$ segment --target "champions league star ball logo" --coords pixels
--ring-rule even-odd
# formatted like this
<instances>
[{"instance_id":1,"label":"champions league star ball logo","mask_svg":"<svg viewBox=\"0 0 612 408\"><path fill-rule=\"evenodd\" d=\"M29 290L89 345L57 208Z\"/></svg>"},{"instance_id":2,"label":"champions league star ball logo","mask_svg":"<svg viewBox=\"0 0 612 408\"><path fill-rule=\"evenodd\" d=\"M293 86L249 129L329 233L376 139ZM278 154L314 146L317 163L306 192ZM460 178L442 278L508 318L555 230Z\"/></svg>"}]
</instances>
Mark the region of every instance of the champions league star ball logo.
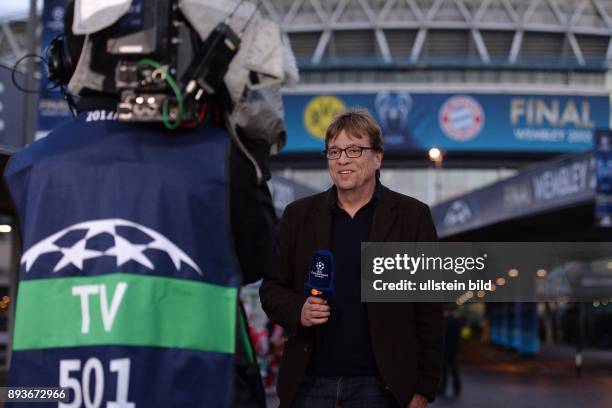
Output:
<instances>
[{"instance_id":1,"label":"champions league star ball logo","mask_svg":"<svg viewBox=\"0 0 612 408\"><path fill-rule=\"evenodd\" d=\"M413 105L412 98L409 93L391 93L383 92L376 95L375 104L378 118L385 136L385 144L395 145L404 143L409 136L407 127L409 115Z\"/></svg>"},{"instance_id":2,"label":"champions league star ball logo","mask_svg":"<svg viewBox=\"0 0 612 408\"><path fill-rule=\"evenodd\" d=\"M52 8L50 15L51 19L47 20L47 27L48 27L55 31L63 31L64 26L63 21L65 12L65 8L62 6L56 6Z\"/></svg>"},{"instance_id":3,"label":"champions league star ball logo","mask_svg":"<svg viewBox=\"0 0 612 408\"><path fill-rule=\"evenodd\" d=\"M466 224L472 220L473 216L472 211L469 206L466 202L461 200L457 200L451 204L446 213L443 221L443 225L447 228L451 228L462 225Z\"/></svg>"},{"instance_id":4,"label":"champions league star ball logo","mask_svg":"<svg viewBox=\"0 0 612 408\"><path fill-rule=\"evenodd\" d=\"M465 142L474 138L479 134L483 127L485 118L484 112L480 104L472 97L461 95L450 97L443 105L439 112L439 122L441 130L450 138L459 142Z\"/></svg>"},{"instance_id":5,"label":"champions league star ball logo","mask_svg":"<svg viewBox=\"0 0 612 408\"><path fill-rule=\"evenodd\" d=\"M323 262L319 261L317 261L314 266L316 270L311 271L311 274L317 278L327 278L328 274L324 271L325 266Z\"/></svg>"},{"instance_id":6,"label":"champions league star ball logo","mask_svg":"<svg viewBox=\"0 0 612 408\"><path fill-rule=\"evenodd\" d=\"M156 270L154 264L145 254L146 250L153 249L165 252L169 257L176 269L180 269L182 264L188 265L200 275L203 273L196 263L171 241L156 231L136 223L121 219L105 219L99 220L82 222L63 229L40 241L28 249L23 255L21 261L26 273L30 271L35 262L44 254L62 254L53 269L54 274L70 264L82 271L84 261L105 256L115 257L118 268L132 261L152 270ZM145 244L134 242L118 233L116 228L129 227L148 237L149 241ZM88 248L88 242L106 233L112 237L114 244L104 250L94 250ZM63 238L69 234L78 231L84 231L85 235L73 243L65 245L61 243Z\"/></svg>"}]
</instances>

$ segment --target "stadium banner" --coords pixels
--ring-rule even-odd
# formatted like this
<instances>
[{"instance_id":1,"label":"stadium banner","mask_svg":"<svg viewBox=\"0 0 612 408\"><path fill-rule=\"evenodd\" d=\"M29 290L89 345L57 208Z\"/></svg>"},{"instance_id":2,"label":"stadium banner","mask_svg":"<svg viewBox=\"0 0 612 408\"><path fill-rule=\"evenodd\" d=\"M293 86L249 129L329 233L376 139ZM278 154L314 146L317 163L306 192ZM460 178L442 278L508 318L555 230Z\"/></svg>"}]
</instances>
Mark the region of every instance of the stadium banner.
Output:
<instances>
[{"instance_id":1,"label":"stadium banner","mask_svg":"<svg viewBox=\"0 0 612 408\"><path fill-rule=\"evenodd\" d=\"M423 151L435 146L445 151L486 152L579 152L593 148L595 128L608 128L611 102L607 96L549 95L525 94L475 94L382 92L354 94L289 94L284 97L288 142L284 152L289 153L322 151L325 130L336 112L349 107L360 107L369 110L382 127L387 151Z\"/></svg>"},{"instance_id":2,"label":"stadium banner","mask_svg":"<svg viewBox=\"0 0 612 408\"><path fill-rule=\"evenodd\" d=\"M36 139L46 136L52 130L71 119L71 114L67 104L57 88L51 89L54 85L46 80L46 70L43 69L43 76L38 85L43 91L39 94L38 109L38 115ZM45 51L50 43L57 35L62 34L64 29L63 22L65 7L69 0L45 0L44 3L42 19L43 28L42 39L42 55L44 55Z\"/></svg>"},{"instance_id":3,"label":"stadium banner","mask_svg":"<svg viewBox=\"0 0 612 408\"><path fill-rule=\"evenodd\" d=\"M530 167L509 178L473 191L469 193L435 205L432 209L432 214L439 236L444 237L516 218L586 202L594 198L596 181L594 155L590 152L577 155L568 155Z\"/></svg>"},{"instance_id":4,"label":"stadium banner","mask_svg":"<svg viewBox=\"0 0 612 408\"><path fill-rule=\"evenodd\" d=\"M594 153L596 165L596 203L595 207L597 224L598 226L608 228L612 227L612 131L607 129L597 130L594 147Z\"/></svg>"}]
</instances>

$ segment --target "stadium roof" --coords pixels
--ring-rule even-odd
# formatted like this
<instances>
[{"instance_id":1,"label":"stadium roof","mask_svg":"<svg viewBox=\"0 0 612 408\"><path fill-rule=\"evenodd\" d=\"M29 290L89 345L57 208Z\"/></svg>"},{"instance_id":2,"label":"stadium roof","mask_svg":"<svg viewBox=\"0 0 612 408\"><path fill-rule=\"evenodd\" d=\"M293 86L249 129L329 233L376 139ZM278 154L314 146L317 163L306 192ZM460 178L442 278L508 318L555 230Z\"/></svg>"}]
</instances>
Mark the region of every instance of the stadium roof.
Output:
<instances>
[{"instance_id":1,"label":"stadium roof","mask_svg":"<svg viewBox=\"0 0 612 408\"><path fill-rule=\"evenodd\" d=\"M30 0L3 0L0 3L0 20L22 20L27 18L29 11ZM42 1L38 0L39 11L42 6Z\"/></svg>"},{"instance_id":2,"label":"stadium roof","mask_svg":"<svg viewBox=\"0 0 612 408\"><path fill-rule=\"evenodd\" d=\"M0 0L0 62L6 65L10 65L26 53L26 29L29 13L30 0ZM38 0L38 15L41 15L43 0ZM40 25L37 29L37 35L40 35Z\"/></svg>"}]
</instances>

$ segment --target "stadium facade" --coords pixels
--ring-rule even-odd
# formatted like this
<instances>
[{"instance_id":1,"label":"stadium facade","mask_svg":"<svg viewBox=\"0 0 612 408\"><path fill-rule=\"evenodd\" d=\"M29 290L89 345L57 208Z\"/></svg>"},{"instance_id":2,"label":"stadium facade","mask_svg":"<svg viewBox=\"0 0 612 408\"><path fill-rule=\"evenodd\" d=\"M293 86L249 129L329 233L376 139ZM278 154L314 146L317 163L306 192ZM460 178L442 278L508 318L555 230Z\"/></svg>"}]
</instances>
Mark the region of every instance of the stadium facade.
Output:
<instances>
[{"instance_id":1,"label":"stadium facade","mask_svg":"<svg viewBox=\"0 0 612 408\"><path fill-rule=\"evenodd\" d=\"M432 203L511 175L522 165L563 153L584 151L590 148L594 128L609 128L609 91L612 81L608 67L612 54L612 2L599 0L329 0L262 0L259 10L281 24L284 37L292 46L301 71L301 82L296 88L287 90L288 148L276 165L284 176L304 183L316 189L323 189L329 182L324 170L325 162L317 153L321 146L321 130L334 111L345 106L362 106L371 110L385 126L405 129L404 139L387 146L383 182L403 192ZM442 169L436 169L426 156L429 147L439 147L446 153ZM387 138L398 136L386 129ZM464 99L448 100L454 96L468 96ZM469 144L460 139L472 136ZM450 118L448 126L442 123L444 118Z\"/></svg>"}]
</instances>

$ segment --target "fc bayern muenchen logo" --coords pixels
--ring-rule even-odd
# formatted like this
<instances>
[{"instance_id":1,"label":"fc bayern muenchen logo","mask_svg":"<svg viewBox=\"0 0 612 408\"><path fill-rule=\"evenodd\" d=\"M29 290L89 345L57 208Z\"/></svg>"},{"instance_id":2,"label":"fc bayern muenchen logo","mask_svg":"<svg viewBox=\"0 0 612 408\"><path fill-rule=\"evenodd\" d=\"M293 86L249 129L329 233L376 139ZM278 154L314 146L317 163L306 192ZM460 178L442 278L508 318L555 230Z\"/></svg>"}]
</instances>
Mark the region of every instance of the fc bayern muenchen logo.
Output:
<instances>
[{"instance_id":1,"label":"fc bayern muenchen logo","mask_svg":"<svg viewBox=\"0 0 612 408\"><path fill-rule=\"evenodd\" d=\"M484 112L481 106L474 98L463 95L458 95L447 99L440 109L439 116L439 123L442 130L448 137L456 141L463 142L468 141L476 137L482 129L485 119Z\"/></svg>"}]
</instances>

